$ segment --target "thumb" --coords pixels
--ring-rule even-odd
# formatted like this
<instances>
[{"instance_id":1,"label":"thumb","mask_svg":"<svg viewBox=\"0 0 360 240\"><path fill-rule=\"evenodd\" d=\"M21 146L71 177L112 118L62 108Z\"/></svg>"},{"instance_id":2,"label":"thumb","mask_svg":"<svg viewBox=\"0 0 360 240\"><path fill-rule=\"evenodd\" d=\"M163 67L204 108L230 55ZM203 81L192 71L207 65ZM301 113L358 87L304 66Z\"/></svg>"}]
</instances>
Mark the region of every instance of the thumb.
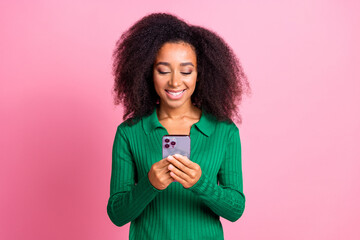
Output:
<instances>
[{"instance_id":1,"label":"thumb","mask_svg":"<svg viewBox=\"0 0 360 240\"><path fill-rule=\"evenodd\" d=\"M161 160L160 161L160 167L164 167L168 165L169 164L169 160L168 162L167 157Z\"/></svg>"}]
</instances>

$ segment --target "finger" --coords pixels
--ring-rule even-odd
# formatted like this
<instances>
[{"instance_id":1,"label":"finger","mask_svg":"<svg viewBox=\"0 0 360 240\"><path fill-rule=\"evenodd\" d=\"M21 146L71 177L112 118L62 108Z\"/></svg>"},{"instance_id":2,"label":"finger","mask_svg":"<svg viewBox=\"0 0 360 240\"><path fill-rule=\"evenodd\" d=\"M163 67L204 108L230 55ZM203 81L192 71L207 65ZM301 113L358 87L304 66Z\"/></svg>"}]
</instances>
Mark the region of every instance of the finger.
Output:
<instances>
[{"instance_id":1,"label":"finger","mask_svg":"<svg viewBox=\"0 0 360 240\"><path fill-rule=\"evenodd\" d=\"M181 177L177 176L174 172L170 172L170 176L175 180L173 181L176 181L183 185L187 183L187 182L182 179Z\"/></svg>"},{"instance_id":2,"label":"finger","mask_svg":"<svg viewBox=\"0 0 360 240\"><path fill-rule=\"evenodd\" d=\"M169 184L173 182L177 182L177 180L176 180L172 177L170 176L168 180L166 180L170 183Z\"/></svg>"},{"instance_id":3,"label":"finger","mask_svg":"<svg viewBox=\"0 0 360 240\"><path fill-rule=\"evenodd\" d=\"M163 168L160 170L161 175L162 174L168 174L169 176L170 169L169 171L168 166Z\"/></svg>"},{"instance_id":4,"label":"finger","mask_svg":"<svg viewBox=\"0 0 360 240\"><path fill-rule=\"evenodd\" d=\"M192 170L190 169L181 162L182 161L178 159L180 158L169 157L169 162L175 166L177 168L188 175L190 174Z\"/></svg>"},{"instance_id":5,"label":"finger","mask_svg":"<svg viewBox=\"0 0 360 240\"><path fill-rule=\"evenodd\" d=\"M193 169L193 165L194 163L185 156L178 154L174 154L173 157L175 158L182 163L182 164L191 169Z\"/></svg>"},{"instance_id":6,"label":"finger","mask_svg":"<svg viewBox=\"0 0 360 240\"><path fill-rule=\"evenodd\" d=\"M170 182L176 181L171 177L170 173L171 171L170 170L166 173L165 173L167 177L165 180L167 180L165 181L172 183Z\"/></svg>"},{"instance_id":7,"label":"finger","mask_svg":"<svg viewBox=\"0 0 360 240\"><path fill-rule=\"evenodd\" d=\"M163 158L165 159L160 160L158 166L160 168L166 168L169 164L169 162L167 158Z\"/></svg>"},{"instance_id":8,"label":"finger","mask_svg":"<svg viewBox=\"0 0 360 240\"><path fill-rule=\"evenodd\" d=\"M167 180L173 180L173 179L169 173L168 172L167 177L165 180L169 181ZM170 172L170 171L169 170L169 172Z\"/></svg>"},{"instance_id":9,"label":"finger","mask_svg":"<svg viewBox=\"0 0 360 240\"><path fill-rule=\"evenodd\" d=\"M190 182L191 179L190 176L189 176L185 173L177 168L171 164L168 167L168 168L171 172L170 173L171 176L171 173L175 173L177 176L181 178L187 182Z\"/></svg>"}]
</instances>

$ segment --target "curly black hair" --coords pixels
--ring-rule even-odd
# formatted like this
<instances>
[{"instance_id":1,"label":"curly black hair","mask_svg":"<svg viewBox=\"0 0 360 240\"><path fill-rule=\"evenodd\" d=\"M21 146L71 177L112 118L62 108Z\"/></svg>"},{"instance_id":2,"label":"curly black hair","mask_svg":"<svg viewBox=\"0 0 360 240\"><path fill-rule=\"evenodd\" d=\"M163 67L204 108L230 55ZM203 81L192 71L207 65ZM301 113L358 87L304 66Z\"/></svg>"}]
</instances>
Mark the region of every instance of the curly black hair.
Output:
<instances>
[{"instance_id":1,"label":"curly black hair","mask_svg":"<svg viewBox=\"0 0 360 240\"><path fill-rule=\"evenodd\" d=\"M234 121L241 123L242 121L237 108L241 101L244 94L251 92L248 80L237 57L229 46L221 37L211 30L198 26L188 24L182 19L169 13L152 13L139 20L121 35L120 39L116 43L116 47L113 53L113 73L115 80L113 89L115 106L123 102L125 110L122 118L130 123L134 123L142 117L151 114L159 98L155 90L153 79L153 67L157 53L164 43L173 42L173 43L184 42L190 44L195 50L197 61L197 81L191 100L194 105L212 114L220 121L231 121L235 115Z\"/></svg>"}]
</instances>

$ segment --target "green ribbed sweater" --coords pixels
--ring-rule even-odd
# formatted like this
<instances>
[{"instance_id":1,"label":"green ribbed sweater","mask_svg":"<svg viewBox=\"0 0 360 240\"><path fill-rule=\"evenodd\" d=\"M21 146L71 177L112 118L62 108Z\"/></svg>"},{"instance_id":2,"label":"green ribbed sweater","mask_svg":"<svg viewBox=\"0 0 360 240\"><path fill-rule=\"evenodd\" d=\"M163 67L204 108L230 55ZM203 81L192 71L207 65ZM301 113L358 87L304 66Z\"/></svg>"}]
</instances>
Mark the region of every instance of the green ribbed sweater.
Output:
<instances>
[{"instance_id":1,"label":"green ribbed sweater","mask_svg":"<svg viewBox=\"0 0 360 240\"><path fill-rule=\"evenodd\" d=\"M202 114L200 120L192 126L190 131L191 145L191 161L195 162L200 165L202 172L200 179L190 188L185 188L178 182L172 182L165 190L158 190L149 182L148 173L152 165L162 159L162 136L168 134L167 130L159 123L155 107L152 114L144 117L138 122L131 126L125 121L118 126L115 136L112 153L112 167L110 185L110 195L107 206L107 213L112 222L119 227L131 222L129 233L129 240L146 240L150 239L169 240L175 239L188 240L192 239L197 240L215 240L224 239L223 229L219 218L220 216L232 222L236 221L242 216L245 206L245 197L243 190L240 135L238 127L233 123L217 121L214 116L202 109Z\"/></svg>"}]
</instances>

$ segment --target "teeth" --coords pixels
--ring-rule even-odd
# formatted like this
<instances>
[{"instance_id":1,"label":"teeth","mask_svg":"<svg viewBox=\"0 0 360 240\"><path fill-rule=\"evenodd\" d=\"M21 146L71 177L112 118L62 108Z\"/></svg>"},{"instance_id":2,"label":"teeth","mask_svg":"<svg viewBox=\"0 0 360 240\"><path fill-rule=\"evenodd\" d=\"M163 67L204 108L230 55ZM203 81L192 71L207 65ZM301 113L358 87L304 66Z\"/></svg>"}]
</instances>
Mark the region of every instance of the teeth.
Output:
<instances>
[{"instance_id":1,"label":"teeth","mask_svg":"<svg viewBox=\"0 0 360 240\"><path fill-rule=\"evenodd\" d=\"M177 96L183 93L184 91L184 90L176 93L167 91L168 93L174 96Z\"/></svg>"}]
</instances>

